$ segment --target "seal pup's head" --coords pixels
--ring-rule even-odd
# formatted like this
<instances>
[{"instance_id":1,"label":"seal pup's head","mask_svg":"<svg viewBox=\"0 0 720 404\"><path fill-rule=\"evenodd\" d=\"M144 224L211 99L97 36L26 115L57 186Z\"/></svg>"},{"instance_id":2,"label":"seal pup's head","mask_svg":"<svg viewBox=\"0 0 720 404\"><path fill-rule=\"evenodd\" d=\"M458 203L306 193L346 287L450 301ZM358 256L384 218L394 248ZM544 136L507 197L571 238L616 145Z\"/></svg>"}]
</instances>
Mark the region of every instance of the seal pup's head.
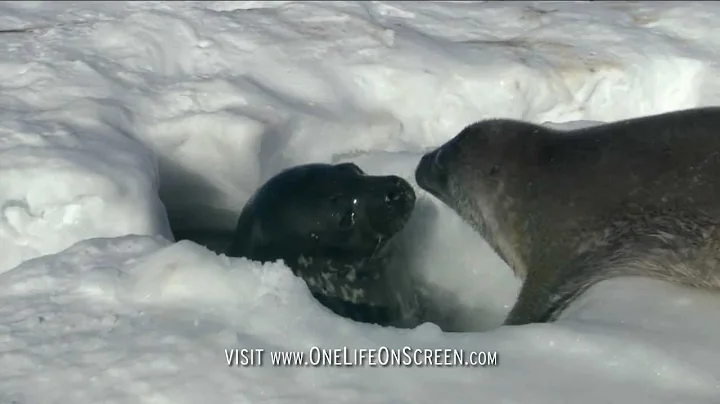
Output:
<instances>
[{"instance_id":1,"label":"seal pup's head","mask_svg":"<svg viewBox=\"0 0 720 404\"><path fill-rule=\"evenodd\" d=\"M228 254L262 262L281 260L304 280L315 297L338 314L360 321L383 323L384 319L399 315L395 308L404 303L404 275L390 264L393 248L389 244L409 220L415 206L416 196L412 187L406 180L394 175L382 176L368 175L353 163L329 164L316 163L292 167L274 176L259 188L243 209L237 224L234 240Z\"/></svg>"},{"instance_id":2,"label":"seal pup's head","mask_svg":"<svg viewBox=\"0 0 720 404\"><path fill-rule=\"evenodd\" d=\"M416 196L410 184L398 176L373 176L365 174L358 166L352 163L332 164L307 164L287 169L268 180L250 199L241 213L236 232L236 238L233 249L235 253L264 261L283 258L292 255L311 257L343 257L349 260L369 257L380 250L383 245L406 225L413 210Z\"/></svg>"}]
</instances>

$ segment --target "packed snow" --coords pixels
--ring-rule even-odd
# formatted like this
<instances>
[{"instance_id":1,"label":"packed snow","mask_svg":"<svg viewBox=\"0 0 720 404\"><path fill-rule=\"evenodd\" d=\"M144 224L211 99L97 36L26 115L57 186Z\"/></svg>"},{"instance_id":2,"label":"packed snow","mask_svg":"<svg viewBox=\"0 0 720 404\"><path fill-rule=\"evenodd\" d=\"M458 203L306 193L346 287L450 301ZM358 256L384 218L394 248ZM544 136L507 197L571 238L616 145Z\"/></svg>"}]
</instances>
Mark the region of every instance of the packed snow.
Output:
<instances>
[{"instance_id":1,"label":"packed snow","mask_svg":"<svg viewBox=\"0 0 720 404\"><path fill-rule=\"evenodd\" d=\"M574 127L720 102L720 2L353 2L0 2L0 404L91 403L402 403L475 402L510 403L718 403L720 397L720 297L648 280L619 279L598 284L556 323L500 327L519 287L509 268L452 212L419 188L417 210L400 237L402 256L435 297L434 303L456 313L454 333L428 322L410 331L357 323L334 315L312 298L303 282L280 262L266 265L226 256L211 246L231 233L241 207L260 184L282 169L299 163L353 161L372 174L399 174L415 184L412 173L422 153L443 143L468 124L487 117L518 118L559 127ZM313 353L312 349L450 349L495 354L498 362L477 366L272 366L270 354L282 351ZM227 365L235 349L264 349L262 366Z\"/></svg>"}]
</instances>

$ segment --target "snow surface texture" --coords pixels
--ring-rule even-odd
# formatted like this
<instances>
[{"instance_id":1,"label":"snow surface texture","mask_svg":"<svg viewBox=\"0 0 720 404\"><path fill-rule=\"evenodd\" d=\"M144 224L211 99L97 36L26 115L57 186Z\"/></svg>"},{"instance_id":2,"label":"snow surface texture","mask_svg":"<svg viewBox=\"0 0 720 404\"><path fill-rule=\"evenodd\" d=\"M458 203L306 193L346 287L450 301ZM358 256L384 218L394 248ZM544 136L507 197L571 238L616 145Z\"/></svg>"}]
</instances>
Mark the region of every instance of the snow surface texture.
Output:
<instances>
[{"instance_id":1,"label":"snow surface texture","mask_svg":"<svg viewBox=\"0 0 720 404\"><path fill-rule=\"evenodd\" d=\"M484 332L444 333L430 323L410 331L354 323L335 316L313 300L303 283L281 264L262 265L217 254L191 241L174 242L169 228L226 232L255 188L284 167L311 161L355 161L370 173L397 173L409 179L421 153L446 141L467 124L486 117L512 117L567 127L720 103L720 4L709 2L572 2L320 3L237 1L150 3L140 2L0 3L0 327L0 404L91 403L394 403L481 402L506 403L717 403L720 399L720 302L714 297L656 282L618 279L597 285L557 323L497 328L514 300L518 285L509 270L459 218L420 190L417 211L402 237L405 257L438 294L438 304L453 305L463 330ZM225 348L307 351L311 348L449 348L498 352L499 366L479 368L316 368L270 367L227 367Z\"/></svg>"}]
</instances>

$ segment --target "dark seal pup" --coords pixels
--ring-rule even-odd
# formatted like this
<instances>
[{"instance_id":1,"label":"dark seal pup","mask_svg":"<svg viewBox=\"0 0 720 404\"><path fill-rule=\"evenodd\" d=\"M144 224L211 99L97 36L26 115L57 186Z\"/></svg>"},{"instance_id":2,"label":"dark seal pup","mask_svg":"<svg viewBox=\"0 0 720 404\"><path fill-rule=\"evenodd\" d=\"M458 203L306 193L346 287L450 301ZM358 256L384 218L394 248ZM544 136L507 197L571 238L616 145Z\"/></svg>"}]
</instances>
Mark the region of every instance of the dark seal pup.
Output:
<instances>
[{"instance_id":1,"label":"dark seal pup","mask_svg":"<svg viewBox=\"0 0 720 404\"><path fill-rule=\"evenodd\" d=\"M715 291L720 290L720 106L673 112L620 121L582 129L560 131L529 123L503 119L482 121L471 125L440 147L422 157L415 174L419 185L453 209L479 232L523 281L518 300L505 321L507 325L554 321L571 302L596 283L613 277L640 276Z\"/></svg>"},{"instance_id":2,"label":"dark seal pup","mask_svg":"<svg viewBox=\"0 0 720 404\"><path fill-rule=\"evenodd\" d=\"M356 321L396 327L413 327L417 325L418 305L415 290L407 273L393 264L394 237L407 223L414 208L416 197L412 185L398 176L369 176L353 163L335 164L310 164L292 167L274 176L258 189L243 209L238 220L234 238L227 255L262 262L281 260L305 281L314 297L325 306L337 314Z\"/></svg>"}]
</instances>

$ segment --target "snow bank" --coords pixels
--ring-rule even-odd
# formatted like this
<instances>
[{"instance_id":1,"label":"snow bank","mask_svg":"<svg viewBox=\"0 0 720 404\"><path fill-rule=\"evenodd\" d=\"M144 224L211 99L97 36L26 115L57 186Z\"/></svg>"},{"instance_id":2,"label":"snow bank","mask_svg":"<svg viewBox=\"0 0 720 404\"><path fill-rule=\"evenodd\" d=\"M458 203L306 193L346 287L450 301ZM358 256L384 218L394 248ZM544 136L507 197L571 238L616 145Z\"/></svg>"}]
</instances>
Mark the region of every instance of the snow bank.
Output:
<instances>
[{"instance_id":1,"label":"snow bank","mask_svg":"<svg viewBox=\"0 0 720 404\"><path fill-rule=\"evenodd\" d=\"M162 238L129 236L81 242L59 254L33 259L0 276L0 316L3 320L0 390L1 402L37 403L42 402L256 402L261 401L407 403L464 402L481 396L504 402L557 403L560 396L563 402L602 402L613 394L629 402L699 402L717 396L717 338L720 327L720 303L713 297L647 281L608 283L589 294L561 321L555 324L505 327L483 333L444 334L430 323L406 332L350 322L335 316L314 301L301 281L279 264L260 266L241 259L227 259L186 240L172 245ZM467 368L399 367L272 367L269 352L302 351L308 356L312 348L407 348L418 349L454 348L472 352L497 352L497 365ZM265 348L264 365L253 367L228 366L224 349Z\"/></svg>"},{"instance_id":2,"label":"snow bank","mask_svg":"<svg viewBox=\"0 0 720 404\"><path fill-rule=\"evenodd\" d=\"M122 133L99 122L90 124L78 122L92 116L94 107L91 103L78 101L76 105L68 105L61 111L40 111L36 112L7 110L0 111L0 223L0 271L7 270L27 259L62 250L76 242L91 237L109 237L130 234L160 234L172 239L164 207L158 197L157 168L152 155L141 144L126 137ZM72 121L78 115L83 118Z\"/></svg>"},{"instance_id":3,"label":"snow bank","mask_svg":"<svg viewBox=\"0 0 720 404\"><path fill-rule=\"evenodd\" d=\"M7 2L0 5L0 312L0 402L157 402L190 403L213 401L433 403L439 401L548 402L611 402L698 403L720 397L717 300L652 282L613 281L598 286L564 320L555 324L497 328L483 333L443 333L430 324L403 331L352 323L334 316L316 303L281 263L261 267L248 261L229 259L188 241L174 243L169 229L222 232L232 228L239 209L260 183L287 166L312 161L354 161L372 173L397 173L409 179L420 153L445 141L469 123L489 116L519 118L556 125L582 125L720 102L720 5L709 2L443 2L315 2ZM456 311L459 329L488 331L499 324L512 303L518 287L509 270L463 222L420 190L418 208L403 236L403 255L436 292L438 302ZM325 348L434 347L497 351L501 362L497 367L467 369L227 367L225 348L308 349L313 345Z\"/></svg>"}]
</instances>

